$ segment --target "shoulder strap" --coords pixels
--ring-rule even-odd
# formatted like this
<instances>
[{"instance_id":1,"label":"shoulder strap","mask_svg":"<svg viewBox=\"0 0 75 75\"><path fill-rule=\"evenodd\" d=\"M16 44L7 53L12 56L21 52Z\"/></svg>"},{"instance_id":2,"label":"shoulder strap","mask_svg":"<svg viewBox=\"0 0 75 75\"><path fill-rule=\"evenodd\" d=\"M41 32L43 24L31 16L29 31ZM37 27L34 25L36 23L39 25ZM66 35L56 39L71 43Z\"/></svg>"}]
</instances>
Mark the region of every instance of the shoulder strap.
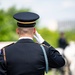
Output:
<instances>
[{"instance_id":1,"label":"shoulder strap","mask_svg":"<svg viewBox=\"0 0 75 75\"><path fill-rule=\"evenodd\" d=\"M6 65L6 58L5 47L9 46L15 43L12 43L2 48L4 60Z\"/></svg>"},{"instance_id":2,"label":"shoulder strap","mask_svg":"<svg viewBox=\"0 0 75 75\"><path fill-rule=\"evenodd\" d=\"M48 60L46 52L44 47L42 46L44 45L40 45L40 47L41 47L44 54L46 66L46 72L47 74L49 69L48 66L49 68L48 61Z\"/></svg>"},{"instance_id":3,"label":"shoulder strap","mask_svg":"<svg viewBox=\"0 0 75 75\"><path fill-rule=\"evenodd\" d=\"M3 54L5 63L6 63L6 57L5 48L1 49L3 50Z\"/></svg>"}]
</instances>

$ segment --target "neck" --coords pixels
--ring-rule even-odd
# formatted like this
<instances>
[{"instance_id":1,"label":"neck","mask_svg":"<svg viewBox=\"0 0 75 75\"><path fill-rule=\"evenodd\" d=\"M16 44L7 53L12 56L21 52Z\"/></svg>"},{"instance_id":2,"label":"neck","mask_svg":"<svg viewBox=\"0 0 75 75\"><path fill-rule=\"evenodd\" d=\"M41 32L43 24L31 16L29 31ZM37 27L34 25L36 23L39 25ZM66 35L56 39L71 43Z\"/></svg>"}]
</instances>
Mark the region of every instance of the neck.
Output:
<instances>
[{"instance_id":1,"label":"neck","mask_svg":"<svg viewBox=\"0 0 75 75\"><path fill-rule=\"evenodd\" d=\"M22 39L29 39L33 40L33 38L29 37L20 37L19 40Z\"/></svg>"},{"instance_id":2,"label":"neck","mask_svg":"<svg viewBox=\"0 0 75 75\"><path fill-rule=\"evenodd\" d=\"M33 40L33 36L29 35L20 35L19 38L32 38Z\"/></svg>"}]
</instances>

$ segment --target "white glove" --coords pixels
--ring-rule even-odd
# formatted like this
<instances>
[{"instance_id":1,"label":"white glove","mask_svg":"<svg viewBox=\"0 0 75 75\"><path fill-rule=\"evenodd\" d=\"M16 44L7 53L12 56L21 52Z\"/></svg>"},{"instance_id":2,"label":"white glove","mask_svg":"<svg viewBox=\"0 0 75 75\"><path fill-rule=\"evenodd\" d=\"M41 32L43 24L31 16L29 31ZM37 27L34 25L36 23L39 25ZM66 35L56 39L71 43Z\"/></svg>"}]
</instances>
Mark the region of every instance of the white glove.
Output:
<instances>
[{"instance_id":1,"label":"white glove","mask_svg":"<svg viewBox=\"0 0 75 75\"><path fill-rule=\"evenodd\" d=\"M37 42L41 44L42 42L43 44L44 40L38 32L36 30L35 36L34 34L34 38L38 41Z\"/></svg>"}]
</instances>

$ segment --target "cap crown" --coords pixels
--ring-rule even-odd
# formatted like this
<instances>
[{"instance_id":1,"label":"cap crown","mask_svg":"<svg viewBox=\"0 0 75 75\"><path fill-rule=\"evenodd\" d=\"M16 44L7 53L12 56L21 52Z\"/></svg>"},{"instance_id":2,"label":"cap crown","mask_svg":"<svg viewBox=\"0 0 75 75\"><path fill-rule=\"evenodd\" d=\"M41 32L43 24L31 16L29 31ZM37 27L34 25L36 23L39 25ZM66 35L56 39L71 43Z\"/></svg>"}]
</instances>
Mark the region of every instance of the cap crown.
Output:
<instances>
[{"instance_id":1,"label":"cap crown","mask_svg":"<svg viewBox=\"0 0 75 75\"><path fill-rule=\"evenodd\" d=\"M36 21L39 17L39 15L35 13L29 12L19 12L21 13L17 13L13 16L15 20L16 19L17 21L24 22L29 22Z\"/></svg>"}]
</instances>

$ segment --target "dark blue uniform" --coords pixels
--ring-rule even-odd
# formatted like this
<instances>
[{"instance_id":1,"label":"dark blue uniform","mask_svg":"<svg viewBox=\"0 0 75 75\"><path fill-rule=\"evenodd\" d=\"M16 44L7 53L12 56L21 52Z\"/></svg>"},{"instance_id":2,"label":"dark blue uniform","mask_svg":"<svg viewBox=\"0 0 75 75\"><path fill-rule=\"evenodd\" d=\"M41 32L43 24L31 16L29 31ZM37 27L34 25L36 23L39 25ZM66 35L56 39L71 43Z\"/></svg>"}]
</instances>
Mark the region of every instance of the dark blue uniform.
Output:
<instances>
[{"instance_id":1,"label":"dark blue uniform","mask_svg":"<svg viewBox=\"0 0 75 75\"><path fill-rule=\"evenodd\" d=\"M60 38L58 41L59 47L63 49L65 49L68 44L65 38Z\"/></svg>"},{"instance_id":2,"label":"dark blue uniform","mask_svg":"<svg viewBox=\"0 0 75 75\"><path fill-rule=\"evenodd\" d=\"M23 39L19 40L19 41L15 43L5 47L6 61L5 63L4 59L3 50L1 50L0 57L0 75L44 75L45 67L45 60L43 52L40 46L40 44L32 42L34 41L30 39ZM63 66L64 66L65 62L63 58L59 53L58 51L57 51L46 42L43 43L47 45L44 45L44 47L46 51L48 59L49 67L50 68L59 68Z\"/></svg>"}]
</instances>

